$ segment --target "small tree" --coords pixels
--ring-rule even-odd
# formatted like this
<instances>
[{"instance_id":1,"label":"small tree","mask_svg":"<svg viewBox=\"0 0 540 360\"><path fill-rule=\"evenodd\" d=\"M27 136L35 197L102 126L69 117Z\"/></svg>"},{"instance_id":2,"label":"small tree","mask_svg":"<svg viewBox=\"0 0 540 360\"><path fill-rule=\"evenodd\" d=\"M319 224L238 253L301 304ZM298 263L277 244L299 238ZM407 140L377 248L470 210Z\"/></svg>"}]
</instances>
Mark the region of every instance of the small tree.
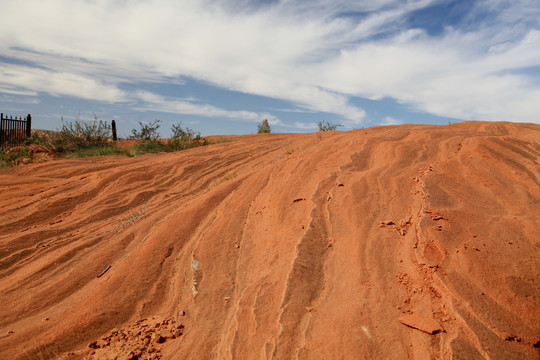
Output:
<instances>
[{"instance_id":1,"label":"small tree","mask_svg":"<svg viewBox=\"0 0 540 360\"><path fill-rule=\"evenodd\" d=\"M271 133L271 129L269 123L267 119L265 119L260 123L258 125L258 132L256 133Z\"/></svg>"},{"instance_id":2,"label":"small tree","mask_svg":"<svg viewBox=\"0 0 540 360\"><path fill-rule=\"evenodd\" d=\"M152 122L148 124L145 124L140 121L138 122L140 126L140 131L135 130L137 129L132 129L132 134L130 137L131 139L146 140L154 141L160 137L158 130L160 126L160 120L157 119Z\"/></svg>"},{"instance_id":3,"label":"small tree","mask_svg":"<svg viewBox=\"0 0 540 360\"><path fill-rule=\"evenodd\" d=\"M320 132L321 131L332 131L337 129L337 127L341 127L343 126L341 122L331 123L327 121L319 121L321 122L317 122L317 124Z\"/></svg>"}]
</instances>

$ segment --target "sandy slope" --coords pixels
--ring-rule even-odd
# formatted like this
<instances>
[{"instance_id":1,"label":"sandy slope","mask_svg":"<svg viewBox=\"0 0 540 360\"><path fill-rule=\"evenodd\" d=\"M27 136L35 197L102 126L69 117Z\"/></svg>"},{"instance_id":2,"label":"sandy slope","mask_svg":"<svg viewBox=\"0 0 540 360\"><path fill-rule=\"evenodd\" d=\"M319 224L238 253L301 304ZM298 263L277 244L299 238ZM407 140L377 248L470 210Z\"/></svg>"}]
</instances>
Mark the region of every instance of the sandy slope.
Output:
<instances>
[{"instance_id":1,"label":"sandy slope","mask_svg":"<svg viewBox=\"0 0 540 360\"><path fill-rule=\"evenodd\" d=\"M210 359L427 359L507 359L540 358L540 125L472 122L445 126L406 125L327 133L250 135L237 137L235 141L172 154L56 161L0 171L0 358L119 358Z\"/></svg>"}]
</instances>

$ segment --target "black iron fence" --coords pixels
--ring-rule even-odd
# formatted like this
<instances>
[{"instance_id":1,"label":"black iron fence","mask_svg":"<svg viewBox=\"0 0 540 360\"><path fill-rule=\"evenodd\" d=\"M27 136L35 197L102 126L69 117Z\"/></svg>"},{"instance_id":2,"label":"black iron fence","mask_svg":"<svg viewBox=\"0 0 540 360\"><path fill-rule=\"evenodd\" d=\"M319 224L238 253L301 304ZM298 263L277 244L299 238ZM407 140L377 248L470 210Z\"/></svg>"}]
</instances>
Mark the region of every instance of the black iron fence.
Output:
<instances>
[{"instance_id":1,"label":"black iron fence","mask_svg":"<svg viewBox=\"0 0 540 360\"><path fill-rule=\"evenodd\" d=\"M25 118L21 117L17 118L18 117L13 118L13 116L9 117L9 118L2 113L0 116L0 147L4 148L8 148L22 145L26 140L31 137L31 116L29 113Z\"/></svg>"}]
</instances>

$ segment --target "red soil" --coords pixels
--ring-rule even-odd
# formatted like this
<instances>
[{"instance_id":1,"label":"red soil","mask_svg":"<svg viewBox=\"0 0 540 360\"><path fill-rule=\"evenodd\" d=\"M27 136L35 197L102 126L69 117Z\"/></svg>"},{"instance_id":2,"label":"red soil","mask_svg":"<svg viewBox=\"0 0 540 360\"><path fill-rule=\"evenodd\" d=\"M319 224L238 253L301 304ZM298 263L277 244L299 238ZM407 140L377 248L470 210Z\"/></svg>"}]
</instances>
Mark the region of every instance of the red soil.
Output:
<instances>
[{"instance_id":1,"label":"red soil","mask_svg":"<svg viewBox=\"0 0 540 360\"><path fill-rule=\"evenodd\" d=\"M443 358L538 359L540 341L540 126L529 124L469 122L444 126L406 125L312 134L266 134L235 137L235 141L169 154L50 161L0 171L0 359L82 358L245 359L410 359Z\"/></svg>"}]
</instances>

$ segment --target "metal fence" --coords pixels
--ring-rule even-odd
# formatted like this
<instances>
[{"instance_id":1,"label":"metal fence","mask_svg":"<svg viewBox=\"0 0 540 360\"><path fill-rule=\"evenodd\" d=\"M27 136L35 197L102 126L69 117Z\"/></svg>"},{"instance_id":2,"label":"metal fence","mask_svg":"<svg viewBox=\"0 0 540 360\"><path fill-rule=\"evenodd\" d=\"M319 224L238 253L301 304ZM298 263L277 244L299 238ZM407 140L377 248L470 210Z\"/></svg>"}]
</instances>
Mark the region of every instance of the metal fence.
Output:
<instances>
[{"instance_id":1,"label":"metal fence","mask_svg":"<svg viewBox=\"0 0 540 360\"><path fill-rule=\"evenodd\" d=\"M23 120L22 116L17 119L17 117L13 118L13 116L9 117L9 118L2 113L0 116L0 147L4 148L8 148L22 145L31 135L31 116L29 113Z\"/></svg>"}]
</instances>

